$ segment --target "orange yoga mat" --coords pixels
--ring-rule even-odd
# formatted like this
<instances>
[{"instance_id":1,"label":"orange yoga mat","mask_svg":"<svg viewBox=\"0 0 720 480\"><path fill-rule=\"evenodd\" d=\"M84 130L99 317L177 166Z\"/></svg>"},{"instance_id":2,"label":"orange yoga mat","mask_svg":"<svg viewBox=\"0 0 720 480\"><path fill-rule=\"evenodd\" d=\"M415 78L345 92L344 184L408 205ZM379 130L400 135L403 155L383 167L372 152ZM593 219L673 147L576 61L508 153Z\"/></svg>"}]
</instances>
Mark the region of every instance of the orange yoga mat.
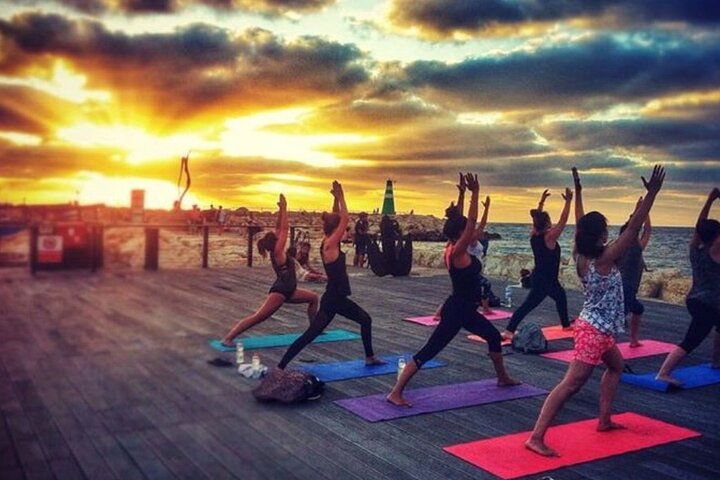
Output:
<instances>
[{"instance_id":1,"label":"orange yoga mat","mask_svg":"<svg viewBox=\"0 0 720 480\"><path fill-rule=\"evenodd\" d=\"M542 329L543 333L548 341L556 340L558 339L573 338L573 330L564 331L560 325L554 325L556 326L543 327ZM470 334L467 338L473 341L486 342L480 336ZM506 340L501 343L505 346L511 344L511 340Z\"/></svg>"},{"instance_id":2,"label":"orange yoga mat","mask_svg":"<svg viewBox=\"0 0 720 480\"><path fill-rule=\"evenodd\" d=\"M511 479L587 462L678 441L701 436L699 432L694 431L640 415L630 412L613 416L613 421L624 425L628 429L603 432L596 432L597 419L588 420L551 427L546 434L546 444L558 452L559 457L544 457L525 449L524 444L531 432L525 432L445 447L444 450L503 479Z\"/></svg>"}]
</instances>

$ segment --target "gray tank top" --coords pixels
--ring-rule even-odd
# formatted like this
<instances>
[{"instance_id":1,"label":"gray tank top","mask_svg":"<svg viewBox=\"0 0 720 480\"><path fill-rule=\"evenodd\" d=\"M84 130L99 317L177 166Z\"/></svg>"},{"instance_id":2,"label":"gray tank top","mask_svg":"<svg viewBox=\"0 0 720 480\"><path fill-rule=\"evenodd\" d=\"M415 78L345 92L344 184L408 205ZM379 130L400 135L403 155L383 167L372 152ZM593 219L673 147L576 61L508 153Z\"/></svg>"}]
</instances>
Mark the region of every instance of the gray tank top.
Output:
<instances>
[{"instance_id":1,"label":"gray tank top","mask_svg":"<svg viewBox=\"0 0 720 480\"><path fill-rule=\"evenodd\" d=\"M710 255L709 248L705 247L702 248L692 249L690 253L690 260L693 276L693 285L687 296L688 301L691 299L700 301L717 309L720 309L720 263L714 261Z\"/></svg>"}]
</instances>

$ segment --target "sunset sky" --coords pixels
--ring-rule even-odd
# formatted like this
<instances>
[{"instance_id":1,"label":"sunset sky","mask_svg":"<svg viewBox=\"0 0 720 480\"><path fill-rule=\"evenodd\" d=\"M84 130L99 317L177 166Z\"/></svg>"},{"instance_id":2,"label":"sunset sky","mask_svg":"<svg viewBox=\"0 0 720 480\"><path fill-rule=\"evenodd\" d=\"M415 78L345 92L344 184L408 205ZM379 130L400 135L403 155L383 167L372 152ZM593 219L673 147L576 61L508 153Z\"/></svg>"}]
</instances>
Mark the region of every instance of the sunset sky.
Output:
<instances>
[{"instance_id":1,"label":"sunset sky","mask_svg":"<svg viewBox=\"0 0 720 480\"><path fill-rule=\"evenodd\" d=\"M720 1L709 0L0 0L0 202L55 203L72 201L128 206L131 188L145 188L147 207L169 209L179 194L177 183L181 156L189 152L193 184L182 205L273 209L279 193L286 193L290 209L329 209L331 180L341 180L352 212L380 207L386 179L394 179L397 210L439 215L455 194L457 171L478 172L482 194L494 197L490 221L525 222L542 189L551 188L548 210L556 220L562 207L561 190L572 184L569 168L577 164L584 177L586 209L599 209L614 223L622 223L643 190L639 175L648 175L654 162L666 165L669 175L652 214L659 225L692 225L708 191L720 181Z\"/></svg>"}]
</instances>

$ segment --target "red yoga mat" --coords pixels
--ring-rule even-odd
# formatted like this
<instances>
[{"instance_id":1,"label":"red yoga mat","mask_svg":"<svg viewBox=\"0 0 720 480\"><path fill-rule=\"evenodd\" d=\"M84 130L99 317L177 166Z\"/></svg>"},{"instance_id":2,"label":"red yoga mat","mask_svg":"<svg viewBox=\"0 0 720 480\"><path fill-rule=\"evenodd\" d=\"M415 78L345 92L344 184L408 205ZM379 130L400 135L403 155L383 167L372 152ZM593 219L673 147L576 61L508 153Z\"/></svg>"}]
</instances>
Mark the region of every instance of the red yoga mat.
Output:
<instances>
[{"instance_id":1,"label":"red yoga mat","mask_svg":"<svg viewBox=\"0 0 720 480\"><path fill-rule=\"evenodd\" d=\"M433 316L422 316L418 317L408 317L403 319L406 321L416 323L426 326L436 326L439 322L435 320ZM507 319L512 316L512 312L496 308L492 309L492 313L487 315L483 314L487 319L491 321Z\"/></svg>"},{"instance_id":2,"label":"red yoga mat","mask_svg":"<svg viewBox=\"0 0 720 480\"><path fill-rule=\"evenodd\" d=\"M588 420L551 427L547 432L545 440L547 445L559 453L560 457L543 457L525 448L524 443L532 432L525 432L445 447L444 450L503 479L511 479L553 470L567 466L574 465L690 438L702 436L697 432L629 412L613 416L613 421L624 425L628 429L603 432L596 432L597 419Z\"/></svg>"},{"instance_id":3,"label":"red yoga mat","mask_svg":"<svg viewBox=\"0 0 720 480\"><path fill-rule=\"evenodd\" d=\"M617 344L624 359L631 359L668 353L676 348L674 344L652 340L641 340L641 346L637 347L630 347L628 342L619 343ZM566 350L541 354L541 356L570 363L573 359L574 349Z\"/></svg>"},{"instance_id":4,"label":"red yoga mat","mask_svg":"<svg viewBox=\"0 0 720 480\"><path fill-rule=\"evenodd\" d=\"M542 329L543 333L548 341L560 339L571 338L573 337L573 330L564 331L560 325L554 325L556 326L544 327ZM468 339L485 343L485 340L480 337L476 335L468 335ZM511 345L511 340L506 340L502 342L502 345Z\"/></svg>"}]
</instances>

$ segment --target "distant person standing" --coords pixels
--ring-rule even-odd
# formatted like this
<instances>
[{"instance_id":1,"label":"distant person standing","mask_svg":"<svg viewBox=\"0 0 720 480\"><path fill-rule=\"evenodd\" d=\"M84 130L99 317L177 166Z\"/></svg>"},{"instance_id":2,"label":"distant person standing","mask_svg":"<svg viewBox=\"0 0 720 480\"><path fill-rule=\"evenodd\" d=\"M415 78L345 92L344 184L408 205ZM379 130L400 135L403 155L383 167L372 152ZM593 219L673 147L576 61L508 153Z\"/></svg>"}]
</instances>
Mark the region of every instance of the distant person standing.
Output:
<instances>
[{"instance_id":1,"label":"distant person standing","mask_svg":"<svg viewBox=\"0 0 720 480\"><path fill-rule=\"evenodd\" d=\"M353 261L354 266L364 267L365 265L368 245L370 240L369 235L369 227L368 216L366 212L360 212L359 218L355 224L355 234L354 238L355 248L355 255Z\"/></svg>"},{"instance_id":2,"label":"distant person standing","mask_svg":"<svg viewBox=\"0 0 720 480\"><path fill-rule=\"evenodd\" d=\"M225 225L227 217L227 211L223 210L223 206L219 205L217 214L218 232L220 236L225 229Z\"/></svg>"},{"instance_id":3,"label":"distant person standing","mask_svg":"<svg viewBox=\"0 0 720 480\"><path fill-rule=\"evenodd\" d=\"M622 276L623 283L624 305L625 315L630 314L630 341L629 346L634 348L641 346L638 336L644 307L637 299L637 295L645 266L643 252L649 243L651 232L650 216L648 216L643 226L642 235L636 236L617 264ZM628 228L629 220L620 229L620 236ZM631 217L635 214L643 200L641 196Z\"/></svg>"}]
</instances>

